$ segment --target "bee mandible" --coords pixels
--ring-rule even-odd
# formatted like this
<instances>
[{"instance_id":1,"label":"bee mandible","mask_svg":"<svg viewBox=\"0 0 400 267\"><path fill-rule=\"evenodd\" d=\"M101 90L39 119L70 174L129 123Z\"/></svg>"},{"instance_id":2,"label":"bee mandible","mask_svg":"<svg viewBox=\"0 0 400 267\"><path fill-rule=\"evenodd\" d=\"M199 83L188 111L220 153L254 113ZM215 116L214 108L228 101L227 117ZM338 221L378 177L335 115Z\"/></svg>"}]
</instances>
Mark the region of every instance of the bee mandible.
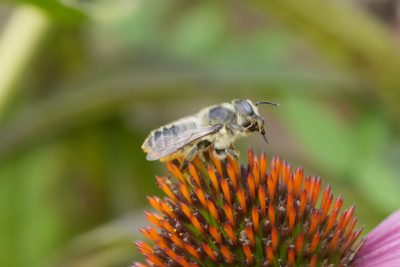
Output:
<instances>
[{"instance_id":1,"label":"bee mandible","mask_svg":"<svg viewBox=\"0 0 400 267\"><path fill-rule=\"evenodd\" d=\"M259 132L268 144L268 141L265 134L264 119L259 114L257 106L261 104L280 105L267 101L263 101L254 103L250 100L243 100L235 99L228 103L224 103L204 108L197 113L180 119L152 131L143 143L142 148L147 155L146 159L150 161L159 160L162 162L177 160L181 162L192 159L199 153L213 146L215 153L220 159L224 159L228 155L237 158L239 153L233 148L233 143L237 138L246 136L252 132Z\"/></svg>"}]
</instances>

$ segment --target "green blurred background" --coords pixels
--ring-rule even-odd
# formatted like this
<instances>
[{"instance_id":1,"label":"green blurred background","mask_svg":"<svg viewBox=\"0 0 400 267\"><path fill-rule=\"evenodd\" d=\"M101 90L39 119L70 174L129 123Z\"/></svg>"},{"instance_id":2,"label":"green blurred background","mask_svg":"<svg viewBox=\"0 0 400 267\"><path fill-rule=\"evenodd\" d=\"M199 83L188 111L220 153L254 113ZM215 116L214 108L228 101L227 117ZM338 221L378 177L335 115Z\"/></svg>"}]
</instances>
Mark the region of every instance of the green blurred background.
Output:
<instances>
[{"instance_id":1,"label":"green blurred background","mask_svg":"<svg viewBox=\"0 0 400 267\"><path fill-rule=\"evenodd\" d=\"M282 105L278 108L263 106L260 113L266 118L270 145L265 145L258 134L237 143L243 155L250 144L258 152L265 151L270 157L276 153L296 166L301 164L307 173L321 175L325 185L331 183L336 196L341 193L345 199L345 206L356 205L360 224L366 226L365 233L391 212L400 207L400 144L399 140L400 96L400 5L397 0L319 1L312 0L226 1L144 0L124 0L6 1L0 2L0 266L16 267L25 266L105 266L126 266L134 260L141 259L134 245L136 239L143 239L136 230L144 223L143 209L148 209L144 196L159 193L153 176L166 172L159 162L147 162L140 146L149 131L175 119L195 112L202 107L237 98L274 101Z\"/></svg>"}]
</instances>

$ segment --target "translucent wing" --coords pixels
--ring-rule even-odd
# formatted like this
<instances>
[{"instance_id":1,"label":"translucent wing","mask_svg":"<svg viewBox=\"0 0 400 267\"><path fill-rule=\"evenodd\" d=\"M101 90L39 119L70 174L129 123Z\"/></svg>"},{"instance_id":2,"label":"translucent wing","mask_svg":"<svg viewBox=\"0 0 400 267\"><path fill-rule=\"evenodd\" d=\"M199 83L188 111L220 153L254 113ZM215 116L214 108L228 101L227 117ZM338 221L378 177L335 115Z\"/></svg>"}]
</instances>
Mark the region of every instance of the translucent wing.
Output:
<instances>
[{"instance_id":1,"label":"translucent wing","mask_svg":"<svg viewBox=\"0 0 400 267\"><path fill-rule=\"evenodd\" d=\"M146 159L151 161L160 159L176 152L183 147L188 144L210 134L217 132L222 126L220 125L214 125L210 126L191 129L188 129L182 132L175 135L171 135L163 136L154 141L152 148L148 149L148 153Z\"/></svg>"}]
</instances>

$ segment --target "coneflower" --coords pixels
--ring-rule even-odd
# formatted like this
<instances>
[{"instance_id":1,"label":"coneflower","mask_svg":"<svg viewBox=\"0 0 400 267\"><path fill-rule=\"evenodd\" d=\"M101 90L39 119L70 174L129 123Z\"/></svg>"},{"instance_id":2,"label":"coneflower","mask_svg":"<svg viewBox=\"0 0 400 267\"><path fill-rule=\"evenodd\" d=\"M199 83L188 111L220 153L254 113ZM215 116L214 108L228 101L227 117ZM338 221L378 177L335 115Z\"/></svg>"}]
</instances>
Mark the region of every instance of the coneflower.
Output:
<instances>
[{"instance_id":1,"label":"coneflower","mask_svg":"<svg viewBox=\"0 0 400 267\"><path fill-rule=\"evenodd\" d=\"M392 214L377 226L376 228L366 235L365 243L356 256L356 267L400 267L400 209Z\"/></svg>"},{"instance_id":2,"label":"coneflower","mask_svg":"<svg viewBox=\"0 0 400 267\"><path fill-rule=\"evenodd\" d=\"M145 215L153 225L141 229L142 233L152 241L152 246L139 240L135 243L150 266L333 266L354 266L356 252L362 247L363 241L356 242L363 228L356 228L357 219L354 215L354 206L342 210L343 199L340 195L335 198L329 185L321 189L321 178L304 175L303 168L292 169L290 165L278 157L273 158L269 164L265 154L256 155L249 149L247 164L239 166L238 161L231 158L221 161L214 157L212 153L206 154L203 161L198 158L188 164L186 170L181 170L171 162L166 164L170 173L165 177L157 177L158 185L167 196L163 199L149 196L148 201L157 213L149 212ZM147 266L141 263L134 263L134 266Z\"/></svg>"}]
</instances>

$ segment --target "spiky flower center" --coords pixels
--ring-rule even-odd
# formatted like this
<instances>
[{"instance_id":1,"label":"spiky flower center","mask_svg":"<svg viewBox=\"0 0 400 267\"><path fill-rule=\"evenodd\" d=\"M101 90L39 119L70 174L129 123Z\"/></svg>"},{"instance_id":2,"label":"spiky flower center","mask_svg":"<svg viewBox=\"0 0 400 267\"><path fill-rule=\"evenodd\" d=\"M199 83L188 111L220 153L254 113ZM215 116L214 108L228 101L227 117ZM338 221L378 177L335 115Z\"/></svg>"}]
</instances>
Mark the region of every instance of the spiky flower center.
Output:
<instances>
[{"instance_id":1,"label":"spiky flower center","mask_svg":"<svg viewBox=\"0 0 400 267\"><path fill-rule=\"evenodd\" d=\"M150 204L164 216L154 213L146 213L148 219L155 227L148 227L141 229L144 235L155 242L152 246L138 240L137 246L150 265L157 266L297 266L352 266L355 253L363 243L354 244L363 229L354 230L358 219L354 216L354 206L341 212L343 200L340 195L334 200L329 184L320 197L321 179L316 177L304 176L302 168L292 171L290 165L283 162L277 157L272 160L268 169L265 153L258 157L249 149L248 156L248 164L239 167L238 162L231 158L221 162L210 153L206 155L206 159L202 161L197 158L183 171L171 162L166 165L171 174L166 177L157 177L158 184L167 196L163 200L157 197L148 197ZM143 266L137 262L135 266Z\"/></svg>"}]
</instances>

